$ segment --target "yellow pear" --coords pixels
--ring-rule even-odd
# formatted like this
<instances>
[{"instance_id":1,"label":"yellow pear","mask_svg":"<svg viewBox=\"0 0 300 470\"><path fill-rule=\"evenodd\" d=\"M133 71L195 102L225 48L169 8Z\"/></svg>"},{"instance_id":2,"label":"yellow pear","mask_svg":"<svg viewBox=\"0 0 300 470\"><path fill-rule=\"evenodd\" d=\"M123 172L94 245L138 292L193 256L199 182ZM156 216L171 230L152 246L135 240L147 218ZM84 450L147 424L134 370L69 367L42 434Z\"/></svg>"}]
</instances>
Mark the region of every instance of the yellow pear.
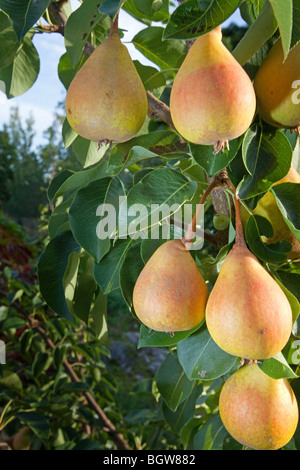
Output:
<instances>
[{"instance_id":1,"label":"yellow pear","mask_svg":"<svg viewBox=\"0 0 300 470\"><path fill-rule=\"evenodd\" d=\"M300 83L300 43L297 43L290 51L285 61L282 46L281 39L279 38L268 54L266 58L256 74L254 81L254 86L257 98L258 110L258 114L268 123L276 127L296 129L300 124L300 95L299 91Z\"/></svg>"},{"instance_id":2,"label":"yellow pear","mask_svg":"<svg viewBox=\"0 0 300 470\"><path fill-rule=\"evenodd\" d=\"M252 211L253 215L258 215L267 219L271 224L273 228L273 235L271 238L261 237L266 244L280 242L284 240L291 242L292 248L288 255L289 259L294 259L300 257L300 243L290 230L283 217L278 207L275 199L272 193L268 191L258 202L258 203L254 210ZM300 176L294 167L292 166L286 176L274 184L274 186L281 183L287 183L287 182L300 184ZM250 215L246 209L242 206L241 211L243 223L245 225Z\"/></svg>"},{"instance_id":3,"label":"yellow pear","mask_svg":"<svg viewBox=\"0 0 300 470\"><path fill-rule=\"evenodd\" d=\"M71 127L80 135L86 139L99 142L106 140L121 142L127 141L137 134L144 122L148 108L146 92L127 49L120 40L116 21L112 22L112 27L108 38L98 46L77 73L70 85L67 93L65 106L67 118Z\"/></svg>"},{"instance_id":4,"label":"yellow pear","mask_svg":"<svg viewBox=\"0 0 300 470\"><path fill-rule=\"evenodd\" d=\"M271 357L280 352L287 342L290 336L292 328L292 312L290 304L283 291L274 279L264 268L247 247L244 239L239 208L240 201L236 201L236 240L234 245L222 265L220 272L211 292L206 307L206 319L207 327L213 339L220 348L233 355L248 359L265 359Z\"/></svg>"},{"instance_id":5,"label":"yellow pear","mask_svg":"<svg viewBox=\"0 0 300 470\"><path fill-rule=\"evenodd\" d=\"M286 445L294 435L298 421L298 404L292 388L286 379L274 379L264 373L257 364L247 364L231 375L225 383L221 391L219 402L219 410L221 419L225 427L234 439L246 446L258 450L277 450Z\"/></svg>"},{"instance_id":6,"label":"yellow pear","mask_svg":"<svg viewBox=\"0 0 300 470\"><path fill-rule=\"evenodd\" d=\"M138 277L133 293L133 304L137 316L143 324L156 331L171 332L188 330L198 325L204 318L205 307L208 296L208 289L202 276L192 256L181 239L167 241L159 247L148 261Z\"/></svg>"},{"instance_id":7,"label":"yellow pear","mask_svg":"<svg viewBox=\"0 0 300 470\"><path fill-rule=\"evenodd\" d=\"M222 42L221 28L219 27L198 38L191 47L175 78L170 98L170 110L173 122L179 134L191 143L206 145L223 143L242 135L249 127L253 119L256 108L256 100L253 86L249 77Z\"/></svg>"}]
</instances>

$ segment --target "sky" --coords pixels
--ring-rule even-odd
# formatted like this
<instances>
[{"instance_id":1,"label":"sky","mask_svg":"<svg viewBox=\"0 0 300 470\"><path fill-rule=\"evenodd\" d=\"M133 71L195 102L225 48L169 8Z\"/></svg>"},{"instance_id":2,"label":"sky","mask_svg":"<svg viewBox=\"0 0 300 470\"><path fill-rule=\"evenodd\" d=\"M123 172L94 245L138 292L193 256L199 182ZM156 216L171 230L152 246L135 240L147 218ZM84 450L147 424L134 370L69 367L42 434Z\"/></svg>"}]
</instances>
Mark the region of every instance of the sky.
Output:
<instances>
[{"instance_id":1,"label":"sky","mask_svg":"<svg viewBox=\"0 0 300 470\"><path fill-rule=\"evenodd\" d=\"M0 91L0 128L9 121L10 109L13 107L18 107L22 123L32 114L35 121L34 127L36 134L34 145L45 143L43 134L46 129L51 126L55 118L55 114L57 103L65 99L66 92L58 77L57 68L60 56L65 53L64 40L63 36L57 33L46 34L36 34L33 41L38 51L40 58L40 73L35 83L27 92L20 96L8 100L3 92ZM133 18L122 9L119 16L119 27L124 30L124 37L122 40L126 45L133 60L138 60L145 64L151 64L130 42L137 32L146 27L146 26ZM228 25L233 22L239 25L244 25L245 23L237 10L224 24L224 26ZM77 8L79 4L77 0L71 0L73 9Z\"/></svg>"}]
</instances>

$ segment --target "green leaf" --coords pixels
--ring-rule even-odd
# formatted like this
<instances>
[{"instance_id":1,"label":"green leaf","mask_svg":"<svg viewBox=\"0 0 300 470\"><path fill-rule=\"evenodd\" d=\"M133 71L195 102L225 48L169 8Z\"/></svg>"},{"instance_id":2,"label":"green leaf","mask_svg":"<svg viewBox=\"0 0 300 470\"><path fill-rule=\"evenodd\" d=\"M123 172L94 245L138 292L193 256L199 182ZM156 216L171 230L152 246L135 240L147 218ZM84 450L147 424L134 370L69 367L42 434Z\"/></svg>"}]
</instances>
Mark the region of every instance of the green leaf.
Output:
<instances>
[{"instance_id":1,"label":"green leaf","mask_svg":"<svg viewBox=\"0 0 300 470\"><path fill-rule=\"evenodd\" d=\"M132 41L136 48L138 50L148 59L160 67L161 70L168 71L174 75L177 69L179 68L185 57L186 51L186 46L183 41L172 40L166 41L162 41L162 35L165 29L161 27L151 26L142 30L135 35Z\"/></svg>"},{"instance_id":2,"label":"green leaf","mask_svg":"<svg viewBox=\"0 0 300 470\"><path fill-rule=\"evenodd\" d=\"M69 57L67 53L65 53L60 57L58 65L58 70L57 68L59 78L61 82L67 90L76 74L76 70L74 69L72 65Z\"/></svg>"},{"instance_id":3,"label":"green leaf","mask_svg":"<svg viewBox=\"0 0 300 470\"><path fill-rule=\"evenodd\" d=\"M152 91L156 89L160 89L162 91L166 84L166 79L164 73L159 71L154 67L142 64L135 59L134 64L146 90Z\"/></svg>"},{"instance_id":4,"label":"green leaf","mask_svg":"<svg viewBox=\"0 0 300 470\"><path fill-rule=\"evenodd\" d=\"M69 214L71 229L75 238L78 242L86 251L92 255L97 263L110 250L110 238L116 233L116 228L119 204L120 197L124 196L124 188L118 178L104 178L99 180L94 181L78 191L74 198L70 208Z\"/></svg>"},{"instance_id":5,"label":"green leaf","mask_svg":"<svg viewBox=\"0 0 300 470\"><path fill-rule=\"evenodd\" d=\"M284 58L286 58L290 48L291 38L292 33L293 17L292 15L293 11L293 0L269 0L272 7L274 15L277 21L279 29L282 45L284 53Z\"/></svg>"},{"instance_id":6,"label":"green leaf","mask_svg":"<svg viewBox=\"0 0 300 470\"><path fill-rule=\"evenodd\" d=\"M78 244L75 240L70 232L63 232L51 240L50 241L41 255L38 266L38 276L41 293L47 304L57 313L68 320L74 323L74 317L69 311L65 297L63 283L63 278L68 264L69 256L73 251L78 252L79 248Z\"/></svg>"},{"instance_id":7,"label":"green leaf","mask_svg":"<svg viewBox=\"0 0 300 470\"><path fill-rule=\"evenodd\" d=\"M300 376L296 375L289 365L281 352L271 358L264 360L262 364L259 365L262 371L271 377L275 379L285 378L289 379L290 378L297 378Z\"/></svg>"},{"instance_id":8,"label":"green leaf","mask_svg":"<svg viewBox=\"0 0 300 470\"><path fill-rule=\"evenodd\" d=\"M202 328L184 340L178 343L177 349L178 359L184 370L186 375L190 380L195 379L210 380L215 379L223 375L230 370L237 361L237 357L229 354L224 351L216 345L206 328Z\"/></svg>"},{"instance_id":9,"label":"green leaf","mask_svg":"<svg viewBox=\"0 0 300 470\"><path fill-rule=\"evenodd\" d=\"M193 388L193 382L187 378L180 364L176 358L171 352L169 354L160 366L156 376L156 382L158 390L167 405L172 411L176 411L181 402L183 402L190 394Z\"/></svg>"},{"instance_id":10,"label":"green leaf","mask_svg":"<svg viewBox=\"0 0 300 470\"><path fill-rule=\"evenodd\" d=\"M39 377L42 373L43 372L47 370L52 362L52 357L47 354L49 353L37 352L34 357L33 363L32 366L32 371L33 375L35 378Z\"/></svg>"},{"instance_id":11,"label":"green leaf","mask_svg":"<svg viewBox=\"0 0 300 470\"><path fill-rule=\"evenodd\" d=\"M41 415L41 414L34 411L22 411L17 413L17 417L22 421L41 439L48 440L50 433L50 427L48 421L45 416Z\"/></svg>"},{"instance_id":12,"label":"green leaf","mask_svg":"<svg viewBox=\"0 0 300 470\"><path fill-rule=\"evenodd\" d=\"M0 69L0 91L4 92L8 98L16 97L26 92L35 82L39 74L40 66L39 56L37 51L31 40L27 37L25 37L22 43L19 47L13 61L6 67Z\"/></svg>"},{"instance_id":13,"label":"green leaf","mask_svg":"<svg viewBox=\"0 0 300 470\"><path fill-rule=\"evenodd\" d=\"M121 8L139 21L148 25L152 21L160 21L164 22L168 19L169 15L169 0L127 0ZM163 5L160 7L161 3Z\"/></svg>"},{"instance_id":14,"label":"green leaf","mask_svg":"<svg viewBox=\"0 0 300 470\"><path fill-rule=\"evenodd\" d=\"M259 222L262 219L266 223L268 228L270 228L270 225L267 220L259 216L253 216L251 215L248 220L245 229L245 237L250 249L256 256L262 260L267 263L279 263L283 262L287 259L287 255L291 248L290 243L277 245L268 244L264 244L261 239L261 235L269 236L271 232L266 232L266 230L263 230L263 224ZM281 247L281 248L285 248L284 251L277 249Z\"/></svg>"},{"instance_id":15,"label":"green leaf","mask_svg":"<svg viewBox=\"0 0 300 470\"><path fill-rule=\"evenodd\" d=\"M127 304L131 312L134 313L132 297L135 284L140 273L144 266L143 260L142 260L140 252L140 242L131 247L128 251L125 259L120 270L120 285L123 297Z\"/></svg>"},{"instance_id":16,"label":"green leaf","mask_svg":"<svg viewBox=\"0 0 300 470\"><path fill-rule=\"evenodd\" d=\"M65 272L63 276L62 284L63 284L65 298L70 312L74 313L73 303L75 292L78 272L80 261L79 254L76 252L71 252L68 258L68 263Z\"/></svg>"},{"instance_id":17,"label":"green leaf","mask_svg":"<svg viewBox=\"0 0 300 470\"><path fill-rule=\"evenodd\" d=\"M22 381L18 375L17 374L6 369L7 370L4 370L3 376L0 376L0 384L1 388L7 387L17 393L21 394L23 390L23 385Z\"/></svg>"},{"instance_id":18,"label":"green leaf","mask_svg":"<svg viewBox=\"0 0 300 470\"><path fill-rule=\"evenodd\" d=\"M300 242L300 194L299 187L300 189L300 184L294 183L282 183L273 187L271 191L275 197L278 206L282 214L285 221L292 232Z\"/></svg>"},{"instance_id":19,"label":"green leaf","mask_svg":"<svg viewBox=\"0 0 300 470\"><path fill-rule=\"evenodd\" d=\"M107 294L112 291L120 287L120 271L128 250L134 244L134 240L130 238L123 240L116 240L114 245L110 252L103 257L99 263L95 263L94 270L94 274L96 281L101 288L104 294Z\"/></svg>"},{"instance_id":20,"label":"green leaf","mask_svg":"<svg viewBox=\"0 0 300 470\"><path fill-rule=\"evenodd\" d=\"M74 299L73 306L75 315L87 324L88 324L89 316L94 295L96 287L96 284L93 273L94 263L92 256L86 256L82 258L81 257L80 270L77 280L77 284Z\"/></svg>"},{"instance_id":21,"label":"green leaf","mask_svg":"<svg viewBox=\"0 0 300 470\"><path fill-rule=\"evenodd\" d=\"M13 25L19 41L21 41L29 30L39 19L43 14L51 0L0 0L0 8L7 13L10 17L13 23Z\"/></svg>"},{"instance_id":22,"label":"green leaf","mask_svg":"<svg viewBox=\"0 0 300 470\"><path fill-rule=\"evenodd\" d=\"M100 23L103 27L103 41L105 38L109 30L111 21L109 17L104 15L99 12L98 8L102 1L100 0L91 0L83 3L69 16L64 32L65 46L73 69L77 65L80 59L88 36L96 25Z\"/></svg>"},{"instance_id":23,"label":"green leaf","mask_svg":"<svg viewBox=\"0 0 300 470\"><path fill-rule=\"evenodd\" d=\"M51 182L48 189L48 199L51 204L60 196L68 194L68 192L70 196L72 194L81 187L91 182L104 177L107 176L107 161L101 160L99 164L90 168L78 172L74 172L70 170L65 170L55 176Z\"/></svg>"},{"instance_id":24,"label":"green leaf","mask_svg":"<svg viewBox=\"0 0 300 470\"><path fill-rule=\"evenodd\" d=\"M202 392L203 388L202 384L197 384L197 382L194 382L193 390L185 400L177 407L176 411L173 411L163 402L162 408L163 414L166 420L170 425L173 432L179 433L180 431L186 423L188 421L194 416L195 410L196 402L199 396Z\"/></svg>"},{"instance_id":25,"label":"green leaf","mask_svg":"<svg viewBox=\"0 0 300 470\"><path fill-rule=\"evenodd\" d=\"M183 146L178 135L172 131L168 130L153 132L133 138L129 141L116 145L112 150L110 155L108 171L112 174L116 175L133 164L148 158L155 156L161 156L165 158L172 158L185 155L187 148L185 145ZM149 150L143 152L142 148Z\"/></svg>"},{"instance_id":26,"label":"green leaf","mask_svg":"<svg viewBox=\"0 0 300 470\"><path fill-rule=\"evenodd\" d=\"M293 25L291 43L290 48L294 47L300 39L300 5L299 1L293 1Z\"/></svg>"},{"instance_id":27,"label":"green leaf","mask_svg":"<svg viewBox=\"0 0 300 470\"><path fill-rule=\"evenodd\" d=\"M239 5L239 0L227 0L224 2L220 2L217 0L206 1L192 0L187 0L175 9L175 10L172 14L163 34L164 39L174 38L175 39L190 39L204 34L214 29L232 15Z\"/></svg>"},{"instance_id":28,"label":"green leaf","mask_svg":"<svg viewBox=\"0 0 300 470\"><path fill-rule=\"evenodd\" d=\"M1 63L0 68L4 68L10 65L14 60L20 45L13 29L12 28L8 28L0 33L0 55Z\"/></svg>"},{"instance_id":29,"label":"green leaf","mask_svg":"<svg viewBox=\"0 0 300 470\"><path fill-rule=\"evenodd\" d=\"M66 201L60 202L55 208L51 214L48 225L48 229L50 238L53 238L60 233L64 231L70 230L69 217L68 219L69 208L72 201L71 198Z\"/></svg>"},{"instance_id":30,"label":"green leaf","mask_svg":"<svg viewBox=\"0 0 300 470\"><path fill-rule=\"evenodd\" d=\"M94 305L91 311L90 317L91 317L93 321L93 325L95 329L95 333L99 341L104 344L108 345L108 339L107 316L107 296L103 294L100 289L97 297L95 300Z\"/></svg>"},{"instance_id":31,"label":"green leaf","mask_svg":"<svg viewBox=\"0 0 300 470\"><path fill-rule=\"evenodd\" d=\"M196 434L194 438L194 448L197 450L223 450L223 445L224 439L229 435L223 424L218 413L217 415L211 416L205 424L201 428Z\"/></svg>"},{"instance_id":32,"label":"green leaf","mask_svg":"<svg viewBox=\"0 0 300 470\"><path fill-rule=\"evenodd\" d=\"M270 2L266 1L258 17L249 28L232 53L234 57L242 66L246 64L247 61L251 59L254 55L265 43L269 39L270 39L275 32L278 26L277 22L272 9Z\"/></svg>"},{"instance_id":33,"label":"green leaf","mask_svg":"<svg viewBox=\"0 0 300 470\"><path fill-rule=\"evenodd\" d=\"M209 176L213 176L220 171L229 165L236 155L241 145L242 141L242 137L230 141L230 150L225 148L223 152L218 152L218 154L214 154L214 150L213 146L203 145L196 145L189 142L190 153L193 157L196 163L200 166L207 172Z\"/></svg>"},{"instance_id":34,"label":"green leaf","mask_svg":"<svg viewBox=\"0 0 300 470\"><path fill-rule=\"evenodd\" d=\"M266 132L259 131L255 125L246 132L242 147L242 152L244 164L249 174L243 178L237 188L237 193L241 199L246 199L257 195L269 190L273 183L278 181L286 175L290 169L292 157L292 148L290 142L281 130Z\"/></svg>"},{"instance_id":35,"label":"green leaf","mask_svg":"<svg viewBox=\"0 0 300 470\"><path fill-rule=\"evenodd\" d=\"M104 156L106 152L109 148L109 144L102 144L99 149L98 143L86 139L78 135L72 144L72 149L81 164L85 168L94 165L100 161Z\"/></svg>"},{"instance_id":36,"label":"green leaf","mask_svg":"<svg viewBox=\"0 0 300 470\"><path fill-rule=\"evenodd\" d=\"M140 335L139 339L138 348L147 347L165 347L172 346L176 344L184 339L190 335L202 325L198 325L194 328L190 330L181 332L175 332L171 335L170 333L160 332L150 329L144 325L141 325L140 331Z\"/></svg>"},{"instance_id":37,"label":"green leaf","mask_svg":"<svg viewBox=\"0 0 300 470\"><path fill-rule=\"evenodd\" d=\"M124 2L124 0L104 0L98 8L100 13L104 13L102 14L107 15L113 20L117 13Z\"/></svg>"},{"instance_id":38,"label":"green leaf","mask_svg":"<svg viewBox=\"0 0 300 470\"><path fill-rule=\"evenodd\" d=\"M161 221L169 217L181 207L186 202L191 200L197 189L196 183L190 181L179 172L168 168L159 168L149 173L136 184L128 193L126 203L120 208L119 235L136 236L147 232L149 228L156 230ZM150 236L153 237L153 232Z\"/></svg>"}]
</instances>

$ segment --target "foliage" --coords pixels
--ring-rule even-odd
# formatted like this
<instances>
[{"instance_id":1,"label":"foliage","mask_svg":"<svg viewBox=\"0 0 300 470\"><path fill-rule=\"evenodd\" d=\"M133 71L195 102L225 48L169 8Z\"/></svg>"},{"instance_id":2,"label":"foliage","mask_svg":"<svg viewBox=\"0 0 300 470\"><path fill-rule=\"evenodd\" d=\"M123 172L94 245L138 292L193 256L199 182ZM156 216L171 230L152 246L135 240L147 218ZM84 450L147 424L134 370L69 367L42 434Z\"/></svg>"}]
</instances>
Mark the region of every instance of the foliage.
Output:
<instances>
[{"instance_id":1,"label":"foliage","mask_svg":"<svg viewBox=\"0 0 300 470\"><path fill-rule=\"evenodd\" d=\"M297 166L299 151L296 134L268 126L257 117L245 134L230 143L230 148L214 155L212 146L194 145L184 141L164 120L154 115L148 116L140 133L128 142L98 148L97 143L87 141L75 133L65 120L61 129L66 148L72 148L81 165L81 169L70 168L56 174L47 189L48 202L53 209L49 222L49 239L39 260L39 280L42 297L61 319L47 312L47 322L57 344L64 342L72 357L80 350L83 360L80 372L86 374L82 382L96 393L104 388L96 397L109 408L116 405L108 397L115 386L105 375L98 385L93 382L92 370L102 370L101 361L94 354L105 355L103 343L106 337L106 298L120 291L135 322L137 324L132 303L132 293L135 282L145 262L162 240L152 240L148 237L152 224L146 225L144 238L112 237L123 230L122 221L108 233L112 238L102 240L95 236L95 227L104 217L95 216L95 209L101 204L112 201L118 214L120 197L126 197L128 212L134 212L134 204L144 202L148 208L147 219L167 202L184 206L199 203L199 196L207 186L207 178L225 170L231 182L238 190L244 206L250 211L273 184L285 176L293 160ZM124 2L84 1L74 13L64 1L50 2L47 11L45 1L26 2L27 8L20 21L13 8L15 1L0 0L0 24L2 43L10 46L1 52L5 65L0 71L0 84L9 98L26 91L37 80L38 62L31 35L51 31L64 32L66 51L58 63L58 74L66 89L85 59L85 46L94 47L103 41L108 33L110 21L121 7L145 26L131 41L154 66L135 64L147 91L167 105L174 77L185 55L186 42L213 29L228 18L239 8L249 27L240 40L237 33L230 41L225 33L225 41L252 79L276 37L281 36L285 53L300 40L298 3L291 0L258 2L250 0L218 2L189 0L182 2L170 13L169 2L128 0ZM150 331L144 326L140 327L139 348L152 346L166 349L168 354L154 377L152 391L155 398L162 403L161 416L178 440L174 445L188 449L241 449L240 445L229 437L220 420L218 412L218 396L224 380L239 366L239 358L221 351L213 341L203 322L196 331L169 334ZM299 260L289 261L287 245L275 244L269 249L261 238L267 227L251 219L246 228L247 241L251 240L251 249L286 292L296 320L299 313ZM210 199L205 205L206 241L203 249L192 252L211 290L234 237L233 214L227 229L218 231L213 227L212 220L217 210ZM61 359L60 349L56 347L56 354L36 350L30 373L34 386L54 399L61 399L60 386L70 401L69 386L63 379L46 380L49 368ZM276 378L289 377L299 400L298 363L294 361L299 330L299 318L286 348L275 357L265 360L261 366L266 373ZM277 185L272 192L285 220L295 237L299 240L299 192L297 184ZM74 415L62 404L62 421L68 430L64 442L71 441L78 416L78 396L74 403ZM147 426L156 422L143 410L136 419L146 433L140 438L147 448L154 448L154 436ZM27 404L26 408L49 413L57 423L57 433L61 425L49 403L45 405L40 399ZM71 324L82 331L82 345L75 344L70 335ZM121 420L119 427L134 447L137 443ZM299 449L299 431L285 448ZM25 79L21 79L23 61L28 63L29 72ZM29 336L37 333L23 333L21 345L26 346ZM224 192L227 201L231 201L232 192L228 188ZM13 321L14 315L5 315L4 321ZM63 325L64 333L60 333L54 325ZM160 212L157 224L161 224L164 216ZM151 400L148 387L144 394ZM83 430L76 428L77 438ZM45 315L43 311L40 322L44 323ZM44 10L43 21L37 22ZM139 233L136 226L131 235Z\"/></svg>"}]
</instances>

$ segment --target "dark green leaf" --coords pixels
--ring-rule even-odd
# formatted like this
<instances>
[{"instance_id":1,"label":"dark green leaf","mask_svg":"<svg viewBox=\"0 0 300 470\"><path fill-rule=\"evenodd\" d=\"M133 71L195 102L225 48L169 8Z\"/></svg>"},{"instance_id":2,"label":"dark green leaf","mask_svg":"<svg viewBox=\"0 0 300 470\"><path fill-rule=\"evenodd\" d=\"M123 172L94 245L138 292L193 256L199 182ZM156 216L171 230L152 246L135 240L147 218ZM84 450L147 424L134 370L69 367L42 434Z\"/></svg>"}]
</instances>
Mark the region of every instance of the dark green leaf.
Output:
<instances>
[{"instance_id":1,"label":"dark green leaf","mask_svg":"<svg viewBox=\"0 0 300 470\"><path fill-rule=\"evenodd\" d=\"M50 434L50 427L47 418L39 413L32 411L23 411L17 413L18 418L22 421L41 439L48 439Z\"/></svg>"},{"instance_id":2,"label":"dark green leaf","mask_svg":"<svg viewBox=\"0 0 300 470\"><path fill-rule=\"evenodd\" d=\"M144 266L143 260L142 260L140 252L140 243L138 243L128 250L125 259L120 270L120 285L123 297L133 314L133 305L132 298L134 286L139 275Z\"/></svg>"},{"instance_id":3,"label":"dark green leaf","mask_svg":"<svg viewBox=\"0 0 300 470\"><path fill-rule=\"evenodd\" d=\"M225 352L216 345L206 328L202 328L184 340L178 343L177 349L178 359L189 379L210 380L215 379L223 375L230 370L237 361L237 357L229 354Z\"/></svg>"},{"instance_id":4,"label":"dark green leaf","mask_svg":"<svg viewBox=\"0 0 300 470\"><path fill-rule=\"evenodd\" d=\"M35 82L38 76L40 68L40 64L38 52L30 39L27 36L20 45L12 62L6 67L0 69L0 91L4 92L8 98L16 97L26 92Z\"/></svg>"},{"instance_id":5,"label":"dark green leaf","mask_svg":"<svg viewBox=\"0 0 300 470\"><path fill-rule=\"evenodd\" d=\"M219 414L211 416L201 429L196 433L194 440L194 448L198 450L223 450L223 443L225 438L228 434L220 418Z\"/></svg>"},{"instance_id":6,"label":"dark green leaf","mask_svg":"<svg viewBox=\"0 0 300 470\"><path fill-rule=\"evenodd\" d=\"M99 262L102 257L110 250L110 239L116 231L119 203L119 198L124 196L124 189L120 181L116 178L104 178L99 180L94 181L78 191L71 205L69 214L72 232L79 244Z\"/></svg>"},{"instance_id":7,"label":"dark green leaf","mask_svg":"<svg viewBox=\"0 0 300 470\"><path fill-rule=\"evenodd\" d=\"M165 30L161 27L151 26L142 30L135 35L132 41L136 48L148 59L160 67L161 70L168 71L174 75L176 71L180 66L185 57L186 51L186 45L181 41L174 40L162 41L162 35Z\"/></svg>"},{"instance_id":8,"label":"dark green leaf","mask_svg":"<svg viewBox=\"0 0 300 470\"><path fill-rule=\"evenodd\" d=\"M244 138L242 149L243 159L244 163L249 175L245 176L237 188L238 195L242 199L249 198L269 190L273 183L284 177L290 169L292 156L292 148L288 139L280 130L261 132L254 124L247 132Z\"/></svg>"},{"instance_id":9,"label":"dark green leaf","mask_svg":"<svg viewBox=\"0 0 300 470\"><path fill-rule=\"evenodd\" d=\"M271 190L276 199L277 204L288 226L297 239L300 241L300 194L299 187L300 189L300 184L294 183L282 183L273 187Z\"/></svg>"},{"instance_id":10,"label":"dark green leaf","mask_svg":"<svg viewBox=\"0 0 300 470\"><path fill-rule=\"evenodd\" d=\"M75 317L70 313L66 302L63 284L63 279L68 263L69 256L73 251L78 252L80 248L70 232L63 232L51 240L46 247L40 258L38 268L39 283L40 285L41 293L48 305L56 312L63 317L73 322Z\"/></svg>"},{"instance_id":11,"label":"dark green leaf","mask_svg":"<svg viewBox=\"0 0 300 470\"><path fill-rule=\"evenodd\" d=\"M242 142L242 137L239 138L230 141L230 151L226 148L221 152L214 154L214 150L213 146L189 144L190 152L194 159L196 163L202 167L211 177L229 165L236 155L239 149Z\"/></svg>"},{"instance_id":12,"label":"dark green leaf","mask_svg":"<svg viewBox=\"0 0 300 470\"><path fill-rule=\"evenodd\" d=\"M239 5L239 0L228 0L221 2L217 0L206 1L192 0L187 0L179 6L176 9L172 14L164 32L164 39L174 38L175 39L191 39L206 33L217 27L219 25L232 15Z\"/></svg>"},{"instance_id":13,"label":"dark green leaf","mask_svg":"<svg viewBox=\"0 0 300 470\"><path fill-rule=\"evenodd\" d=\"M29 30L39 19L43 14L49 4L50 0L0 0L0 8L4 11L9 15L11 19L19 41L21 41L25 35Z\"/></svg>"},{"instance_id":14,"label":"dark green leaf","mask_svg":"<svg viewBox=\"0 0 300 470\"><path fill-rule=\"evenodd\" d=\"M162 397L168 406L172 411L176 411L181 402L185 400L191 392L193 388L193 382L187 378L180 364L174 355L171 352L162 363L156 375L156 381L157 387Z\"/></svg>"}]
</instances>

